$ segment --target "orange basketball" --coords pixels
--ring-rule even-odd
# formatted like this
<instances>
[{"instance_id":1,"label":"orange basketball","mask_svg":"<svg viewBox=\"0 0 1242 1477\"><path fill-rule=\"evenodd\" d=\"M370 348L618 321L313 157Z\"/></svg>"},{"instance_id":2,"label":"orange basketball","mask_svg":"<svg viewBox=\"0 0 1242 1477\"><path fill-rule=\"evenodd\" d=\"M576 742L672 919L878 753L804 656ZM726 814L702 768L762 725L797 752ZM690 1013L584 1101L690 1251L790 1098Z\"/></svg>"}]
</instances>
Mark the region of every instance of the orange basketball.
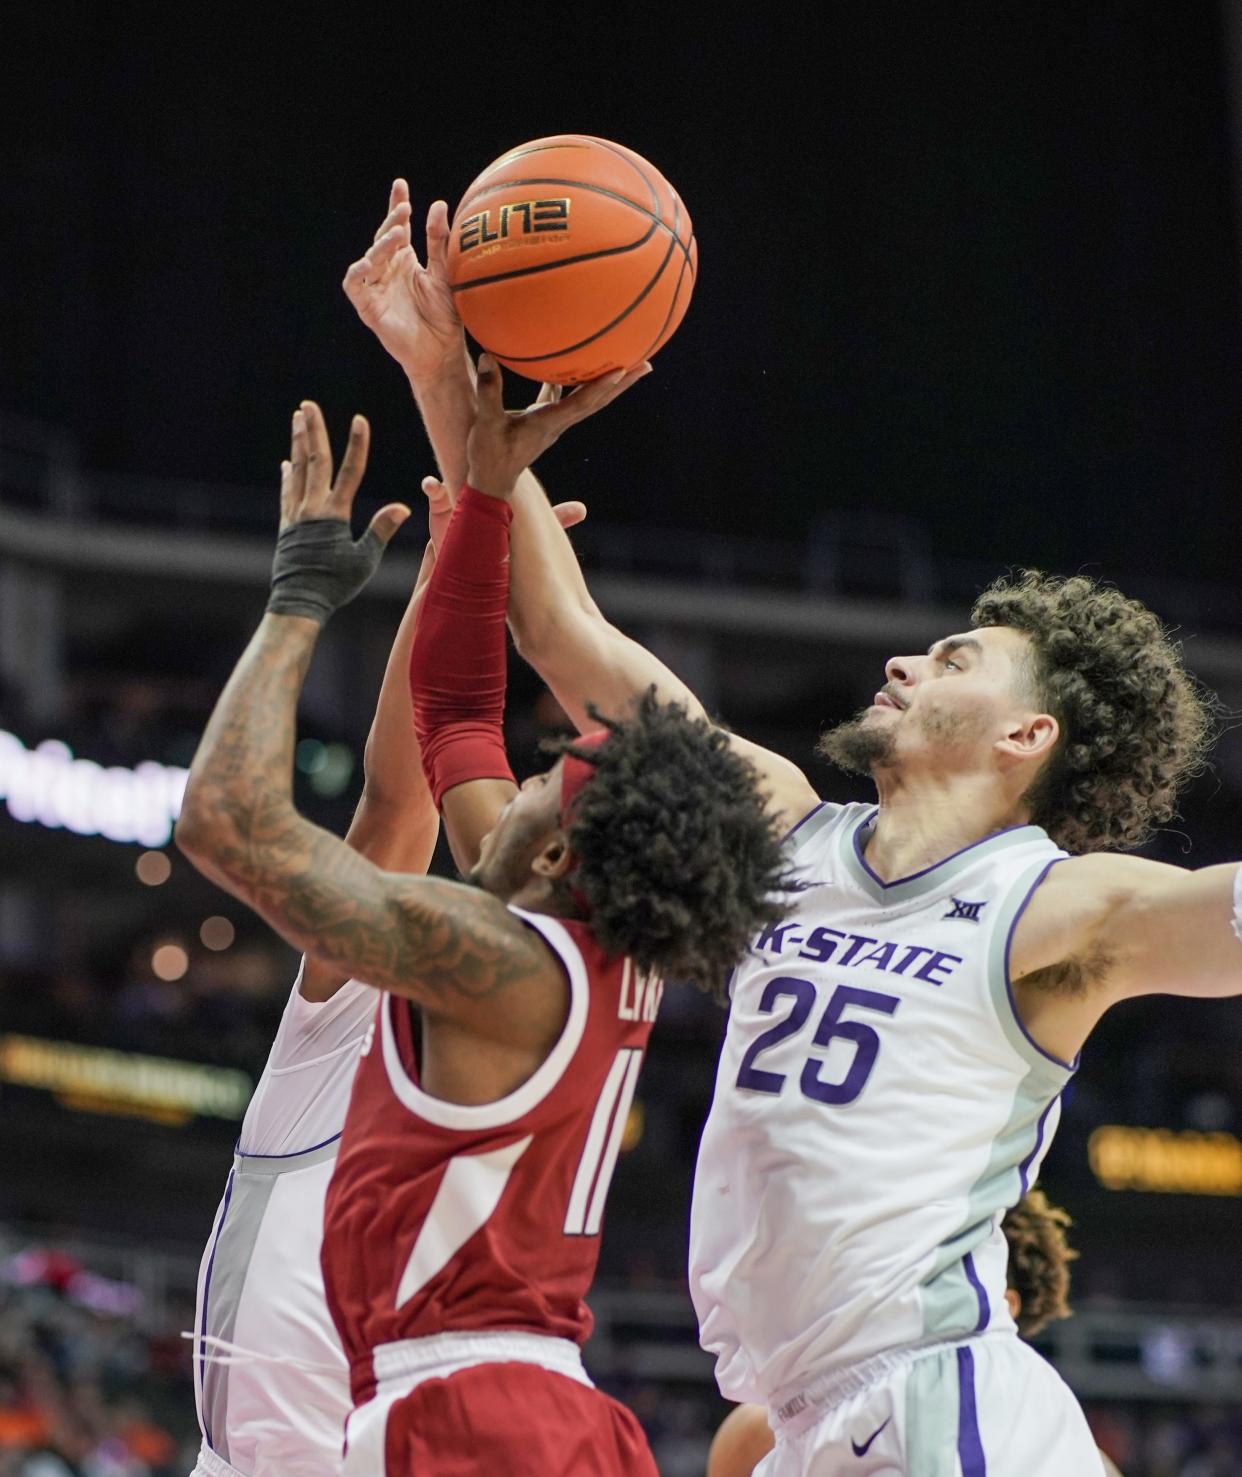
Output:
<instances>
[{"instance_id":1,"label":"orange basketball","mask_svg":"<svg viewBox=\"0 0 1242 1477\"><path fill-rule=\"evenodd\" d=\"M675 332L688 306L696 277L697 251L690 218L677 193L649 162L623 146L586 135L561 135L528 142L497 159L470 184L455 212L448 254L449 277L459 314L474 339L506 366L531 379L561 384L581 383L650 358Z\"/></svg>"}]
</instances>

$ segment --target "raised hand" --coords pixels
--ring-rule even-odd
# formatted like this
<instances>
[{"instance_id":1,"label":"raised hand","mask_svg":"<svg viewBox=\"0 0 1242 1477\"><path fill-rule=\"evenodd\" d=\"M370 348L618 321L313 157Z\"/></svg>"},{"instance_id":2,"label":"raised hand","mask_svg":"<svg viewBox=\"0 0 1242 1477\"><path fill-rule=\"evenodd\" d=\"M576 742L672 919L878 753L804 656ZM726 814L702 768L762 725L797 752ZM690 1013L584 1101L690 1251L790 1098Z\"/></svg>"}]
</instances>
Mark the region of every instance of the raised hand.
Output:
<instances>
[{"instance_id":1,"label":"raised hand","mask_svg":"<svg viewBox=\"0 0 1242 1477\"><path fill-rule=\"evenodd\" d=\"M359 316L414 382L433 378L449 359L463 352L463 333L447 280L446 257L449 234L448 207L442 200L431 203L426 222L427 265L420 264L411 240L411 206L407 181L398 177L392 184L387 214L366 254L349 267L342 285Z\"/></svg>"},{"instance_id":2,"label":"raised hand","mask_svg":"<svg viewBox=\"0 0 1242 1477\"><path fill-rule=\"evenodd\" d=\"M478 361L477 408L467 442L468 482L478 490L494 497L508 499L521 472L530 465L571 426L604 408L650 371L650 364L646 362L627 372L618 371L583 385L563 398L545 389L533 405L518 411L504 410L501 369L493 357L484 353Z\"/></svg>"},{"instance_id":3,"label":"raised hand","mask_svg":"<svg viewBox=\"0 0 1242 1477\"><path fill-rule=\"evenodd\" d=\"M281 516L268 610L276 614L304 616L321 623L358 593L377 568L386 545L411 512L405 505L394 503L379 509L359 541L353 541L349 523L355 496L365 471L369 445L369 426L364 417L355 415L339 475L334 479L330 443L321 410L314 402L303 401L293 417L290 456L281 466Z\"/></svg>"}]
</instances>

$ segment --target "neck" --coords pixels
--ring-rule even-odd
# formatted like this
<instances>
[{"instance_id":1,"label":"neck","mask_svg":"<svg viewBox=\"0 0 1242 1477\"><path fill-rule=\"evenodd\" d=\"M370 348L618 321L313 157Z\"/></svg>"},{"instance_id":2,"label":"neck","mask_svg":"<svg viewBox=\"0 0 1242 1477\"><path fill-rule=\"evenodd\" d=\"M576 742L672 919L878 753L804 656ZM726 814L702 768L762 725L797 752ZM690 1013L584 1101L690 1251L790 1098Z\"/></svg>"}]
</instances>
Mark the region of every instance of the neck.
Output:
<instances>
[{"instance_id":1,"label":"neck","mask_svg":"<svg viewBox=\"0 0 1242 1477\"><path fill-rule=\"evenodd\" d=\"M930 867L956 852L1008 827L1029 823L1030 816L1018 797L999 791L994 776L972 775L926 776L895 773L888 769L874 772L879 798L879 815L864 852L869 866L883 881L893 881Z\"/></svg>"},{"instance_id":2,"label":"neck","mask_svg":"<svg viewBox=\"0 0 1242 1477\"><path fill-rule=\"evenodd\" d=\"M506 899L507 904L531 912L562 918L577 918L579 914L563 885L554 880L533 875L526 883Z\"/></svg>"}]
</instances>

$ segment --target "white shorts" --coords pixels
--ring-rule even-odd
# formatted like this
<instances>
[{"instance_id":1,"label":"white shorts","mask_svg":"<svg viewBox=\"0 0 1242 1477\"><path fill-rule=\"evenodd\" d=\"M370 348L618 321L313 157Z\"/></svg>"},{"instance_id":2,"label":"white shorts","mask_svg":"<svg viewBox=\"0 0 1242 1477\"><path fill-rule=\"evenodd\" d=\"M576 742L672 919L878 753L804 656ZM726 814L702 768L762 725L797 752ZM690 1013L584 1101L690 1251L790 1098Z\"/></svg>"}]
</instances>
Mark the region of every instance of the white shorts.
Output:
<instances>
[{"instance_id":1,"label":"white shorts","mask_svg":"<svg viewBox=\"0 0 1242 1477\"><path fill-rule=\"evenodd\" d=\"M201 1446L195 1466L189 1477L247 1477L240 1472L208 1447L205 1442Z\"/></svg>"},{"instance_id":2,"label":"white shorts","mask_svg":"<svg viewBox=\"0 0 1242 1477\"><path fill-rule=\"evenodd\" d=\"M1012 1333L999 1333L929 1350L883 1356L816 1382L801 1391L787 1392L768 1415L777 1437L775 1449L755 1470L754 1477L969 1477L1096 1477L1104 1468L1080 1406L1054 1369Z\"/></svg>"}]
</instances>

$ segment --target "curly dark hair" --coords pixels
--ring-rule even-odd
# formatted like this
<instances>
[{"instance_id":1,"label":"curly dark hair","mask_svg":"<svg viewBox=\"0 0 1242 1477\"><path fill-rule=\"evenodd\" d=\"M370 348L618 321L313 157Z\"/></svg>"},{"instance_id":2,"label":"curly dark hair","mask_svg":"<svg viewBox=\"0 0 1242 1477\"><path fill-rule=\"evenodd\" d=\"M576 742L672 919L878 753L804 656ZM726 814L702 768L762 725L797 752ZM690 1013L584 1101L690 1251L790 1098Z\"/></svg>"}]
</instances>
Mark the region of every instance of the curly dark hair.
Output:
<instances>
[{"instance_id":1,"label":"curly dark hair","mask_svg":"<svg viewBox=\"0 0 1242 1477\"><path fill-rule=\"evenodd\" d=\"M1059 845L1072 852L1132 848L1176 814L1177 795L1186 781L1203 769L1212 729L1210 701L1183 667L1180 650L1150 610L1116 590L1081 575L1063 578L1023 569L1015 579L999 579L980 595L971 614L974 627L1008 626L1026 634L1032 642L1032 679L1038 696L1063 729L1055 753L1026 797L1034 818Z\"/></svg>"},{"instance_id":2,"label":"curly dark hair","mask_svg":"<svg viewBox=\"0 0 1242 1477\"><path fill-rule=\"evenodd\" d=\"M1001 1226L1009 1245L1008 1283L1018 1296L1020 1305L1016 1320L1019 1331L1024 1337L1032 1337L1054 1320L1070 1317L1072 1311L1068 1302L1070 1287L1069 1263L1079 1256L1068 1244L1066 1232L1073 1222L1067 1212L1050 1204L1042 1189L1032 1188L1005 1216Z\"/></svg>"},{"instance_id":3,"label":"curly dark hair","mask_svg":"<svg viewBox=\"0 0 1242 1477\"><path fill-rule=\"evenodd\" d=\"M751 764L731 749L727 734L704 718L691 718L680 705L658 701L653 686L638 701L622 722L590 714L611 735L597 747L578 749L571 738L550 743L551 752L572 752L596 768L572 808L567 839L577 864L568 880L585 901L596 938L610 954L631 956L638 968L712 991L722 998L726 979L757 931L782 917L788 908L779 895L787 880L783 850Z\"/></svg>"}]
</instances>

